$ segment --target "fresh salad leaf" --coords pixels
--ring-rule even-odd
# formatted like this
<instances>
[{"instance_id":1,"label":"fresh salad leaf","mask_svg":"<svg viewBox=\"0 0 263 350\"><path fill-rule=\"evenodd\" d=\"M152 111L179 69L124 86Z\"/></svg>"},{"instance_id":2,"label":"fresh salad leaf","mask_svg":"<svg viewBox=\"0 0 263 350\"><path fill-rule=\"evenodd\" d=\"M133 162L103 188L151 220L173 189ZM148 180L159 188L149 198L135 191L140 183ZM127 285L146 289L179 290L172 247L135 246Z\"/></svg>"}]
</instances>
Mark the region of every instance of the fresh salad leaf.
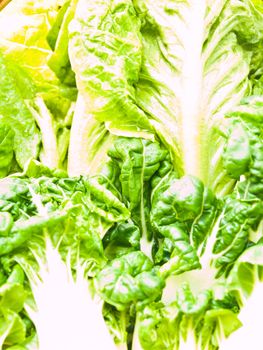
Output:
<instances>
[{"instance_id":1,"label":"fresh salad leaf","mask_svg":"<svg viewBox=\"0 0 263 350\"><path fill-rule=\"evenodd\" d=\"M180 1L118 0L49 0L25 1L13 0L0 13L0 164L0 350L90 349L129 350L178 350L189 349L203 350L238 349L243 344L261 343L260 320L250 315L260 314L263 256L262 244L263 222L263 151L262 134L263 98L263 11L259 0Z\"/></svg>"},{"instance_id":2,"label":"fresh salad leaf","mask_svg":"<svg viewBox=\"0 0 263 350\"><path fill-rule=\"evenodd\" d=\"M6 132L9 129L10 136L6 135L7 139L5 143L9 144L9 164L11 163L13 156L10 160L10 150L11 154L15 152L16 159L20 167L23 168L24 164L32 158L36 158L39 150L39 140L40 142L39 133L35 121L25 101L24 91L22 90L20 84L17 84L13 74L12 68L10 69L7 61L0 52L0 70L1 78L0 113L1 127L6 128ZM8 157L4 160L8 162Z\"/></svg>"}]
</instances>

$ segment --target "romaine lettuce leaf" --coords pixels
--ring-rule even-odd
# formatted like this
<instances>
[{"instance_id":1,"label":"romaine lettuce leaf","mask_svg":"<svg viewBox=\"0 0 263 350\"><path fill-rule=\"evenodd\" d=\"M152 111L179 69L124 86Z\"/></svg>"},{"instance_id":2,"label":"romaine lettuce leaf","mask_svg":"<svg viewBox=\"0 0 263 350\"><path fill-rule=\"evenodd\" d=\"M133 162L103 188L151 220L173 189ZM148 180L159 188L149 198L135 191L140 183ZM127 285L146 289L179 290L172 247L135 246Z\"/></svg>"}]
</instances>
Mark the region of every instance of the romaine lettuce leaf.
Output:
<instances>
[{"instance_id":1,"label":"romaine lettuce leaf","mask_svg":"<svg viewBox=\"0 0 263 350\"><path fill-rule=\"evenodd\" d=\"M141 59L140 26L140 21L136 15L132 2L123 0L90 2L85 0L78 1L75 17L69 28L70 35L69 50L71 63L76 75L78 89L85 99L90 114L94 114L98 121L107 122L107 128L112 131L117 130L131 132L150 131L150 125L147 117L136 104L135 93L133 85L137 82L140 69ZM84 64L84 62L92 62L92 65Z\"/></svg>"},{"instance_id":2,"label":"romaine lettuce leaf","mask_svg":"<svg viewBox=\"0 0 263 350\"><path fill-rule=\"evenodd\" d=\"M225 122L224 114L237 105L243 97L251 93L249 75L252 68L251 63L252 56L262 38L262 15L255 9L250 1L227 1L207 2L167 1L156 3L146 0L136 0L135 6L142 20L142 67L136 89L137 100L139 105L151 118L151 122L160 138L171 150L174 156L175 167L179 167L183 160L184 173L195 175L218 194L229 192L235 183L224 173L221 156L224 143L220 130Z\"/></svg>"},{"instance_id":3,"label":"romaine lettuce leaf","mask_svg":"<svg viewBox=\"0 0 263 350\"><path fill-rule=\"evenodd\" d=\"M0 28L1 33L0 44L1 49L4 50L6 55L15 62L19 62L22 66L38 85L42 85L44 81L48 82L52 82L56 81L56 77L52 70L47 66L47 59L51 51L46 39L47 34L56 17L59 6L65 1L57 0L50 0L46 1L42 0L36 2L29 0L22 2L15 0L0 12Z\"/></svg>"},{"instance_id":4,"label":"romaine lettuce leaf","mask_svg":"<svg viewBox=\"0 0 263 350\"><path fill-rule=\"evenodd\" d=\"M76 110L73 120L69 151L69 173L73 175L85 174L93 169L88 154L101 153L101 158L105 160L105 154L110 146L111 140L107 135L106 128L112 134L122 136L141 136L153 138L151 126L145 113L137 106L136 102L134 85L138 79L141 63L140 21L136 14L131 1L104 1L92 2L81 0L77 5L75 16L69 27L69 54L72 68L76 75L76 80L79 93ZM98 129L106 140L98 152L96 145L89 147L98 137ZM75 157L78 153L81 157Z\"/></svg>"},{"instance_id":5,"label":"romaine lettuce leaf","mask_svg":"<svg viewBox=\"0 0 263 350\"><path fill-rule=\"evenodd\" d=\"M6 159L7 163L7 170L10 165L12 160L12 152L14 152L18 165L23 169L25 165L31 158L35 158L38 157L40 137L35 121L26 103L25 99L31 97L29 93L27 96L23 89L23 85L21 85L22 79L19 79L19 72L17 75L17 81L13 74L12 63L6 60L3 56L2 52L0 52L0 72L1 78L0 101L0 119L2 128L6 128L5 131L9 130L9 162L7 157ZM13 133L13 140L11 136Z\"/></svg>"},{"instance_id":6,"label":"romaine lettuce leaf","mask_svg":"<svg viewBox=\"0 0 263 350\"><path fill-rule=\"evenodd\" d=\"M61 83L48 65L48 60L52 52L48 44L46 37L51 27L54 23L59 9L65 1L38 1L37 3L30 1L19 2L15 0L0 12L0 26L2 34L0 40L0 47L5 59L14 63L10 74L17 82L17 84L23 96L27 101L28 106L34 107L32 111L41 130L43 150L40 155L40 159L51 168L66 167L65 158L69 142L68 125L70 109L72 103L76 98L76 91L75 86L67 86ZM32 135L37 135L37 131L32 131ZM40 98L43 100L44 104L39 102ZM24 73L23 79L19 78ZM34 113L35 108L38 113Z\"/></svg>"}]
</instances>

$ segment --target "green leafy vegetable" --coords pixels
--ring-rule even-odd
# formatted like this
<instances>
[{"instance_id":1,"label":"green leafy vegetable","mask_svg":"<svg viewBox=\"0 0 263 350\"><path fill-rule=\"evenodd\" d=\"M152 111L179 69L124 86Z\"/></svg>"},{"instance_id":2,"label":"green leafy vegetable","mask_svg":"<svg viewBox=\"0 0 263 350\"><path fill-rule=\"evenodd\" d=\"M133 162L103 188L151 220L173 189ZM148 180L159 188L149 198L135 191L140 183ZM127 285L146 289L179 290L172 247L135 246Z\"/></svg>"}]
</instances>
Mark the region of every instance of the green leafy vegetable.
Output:
<instances>
[{"instance_id":1,"label":"green leafy vegetable","mask_svg":"<svg viewBox=\"0 0 263 350\"><path fill-rule=\"evenodd\" d=\"M13 134L13 140L9 138L9 155L10 153L10 143L11 145L11 155L13 150L14 150L17 162L22 169L24 164L32 158L36 158L38 153L39 139L39 134L33 117L25 102L24 92L20 90L20 86L16 84L14 77L12 74L12 70L10 71L3 55L0 52L0 71L1 77L0 108L0 117L2 128L4 127L9 128L11 135ZM8 161L11 163L12 158Z\"/></svg>"},{"instance_id":2,"label":"green leafy vegetable","mask_svg":"<svg viewBox=\"0 0 263 350\"><path fill-rule=\"evenodd\" d=\"M262 228L263 224L263 146L262 138L263 96L263 8L258 0L177 1L123 0L49 0L25 1L13 0L0 13L0 327L0 350L101 349L114 350L210 350L239 349L244 344L261 344L260 322L253 320L252 311L260 313L263 272Z\"/></svg>"}]
</instances>

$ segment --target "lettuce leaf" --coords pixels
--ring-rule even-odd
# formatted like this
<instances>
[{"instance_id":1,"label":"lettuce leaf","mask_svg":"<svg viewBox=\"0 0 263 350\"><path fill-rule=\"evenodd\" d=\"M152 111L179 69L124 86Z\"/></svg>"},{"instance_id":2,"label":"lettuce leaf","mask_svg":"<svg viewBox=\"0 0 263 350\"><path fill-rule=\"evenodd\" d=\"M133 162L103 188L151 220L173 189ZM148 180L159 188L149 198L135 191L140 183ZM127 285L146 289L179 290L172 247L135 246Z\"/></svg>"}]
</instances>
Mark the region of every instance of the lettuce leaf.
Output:
<instances>
[{"instance_id":1,"label":"lettuce leaf","mask_svg":"<svg viewBox=\"0 0 263 350\"><path fill-rule=\"evenodd\" d=\"M225 122L224 115L239 103L241 99L251 93L249 78L251 60L254 51L262 38L262 16L249 1L218 1L214 4L208 2L200 4L196 2L189 3L185 1L178 2L168 1L156 4L146 0L139 0L134 2L137 10L142 19L142 67L138 84L136 84L136 94L139 106L152 118L151 122L160 138L171 150L174 156L175 167L180 167L182 160L185 173L197 176L209 187L219 194L228 193L233 185L222 167L221 151L224 146L224 140L221 136L221 129Z\"/></svg>"},{"instance_id":2,"label":"lettuce leaf","mask_svg":"<svg viewBox=\"0 0 263 350\"><path fill-rule=\"evenodd\" d=\"M18 80L16 80L13 74L12 63L10 63L4 58L2 53L0 51L0 69L1 79L0 102L0 113L1 127L11 131L9 131L9 138L7 133L6 145L9 145L9 162L6 158L7 164L7 170L10 166L12 159L12 154L14 151L17 162L22 169L27 162L32 158L36 158L38 156L40 139L38 130L34 119L26 103L25 99L31 97L31 93L28 88L25 92L21 83L23 77L20 81L17 73ZM2 148L4 146L2 142Z\"/></svg>"}]
</instances>

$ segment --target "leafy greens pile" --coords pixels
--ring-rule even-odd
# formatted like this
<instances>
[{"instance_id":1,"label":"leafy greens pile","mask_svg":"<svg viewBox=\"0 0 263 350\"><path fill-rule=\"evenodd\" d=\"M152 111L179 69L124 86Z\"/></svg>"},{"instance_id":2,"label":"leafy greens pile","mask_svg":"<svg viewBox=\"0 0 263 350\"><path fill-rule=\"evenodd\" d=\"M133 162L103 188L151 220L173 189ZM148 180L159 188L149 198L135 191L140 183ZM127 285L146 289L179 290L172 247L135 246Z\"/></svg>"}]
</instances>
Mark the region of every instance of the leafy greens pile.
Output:
<instances>
[{"instance_id":1,"label":"leafy greens pile","mask_svg":"<svg viewBox=\"0 0 263 350\"><path fill-rule=\"evenodd\" d=\"M247 300L254 295L258 297L263 273L263 140L263 6L261 0L166 0L162 1L144 0L49 0L25 1L13 0L0 14L0 302L0 349L19 350L95 349L120 350L178 350L189 349L210 350L236 348L231 332L244 330L250 313L245 313ZM243 345L250 339L243 335Z\"/></svg>"}]
</instances>

